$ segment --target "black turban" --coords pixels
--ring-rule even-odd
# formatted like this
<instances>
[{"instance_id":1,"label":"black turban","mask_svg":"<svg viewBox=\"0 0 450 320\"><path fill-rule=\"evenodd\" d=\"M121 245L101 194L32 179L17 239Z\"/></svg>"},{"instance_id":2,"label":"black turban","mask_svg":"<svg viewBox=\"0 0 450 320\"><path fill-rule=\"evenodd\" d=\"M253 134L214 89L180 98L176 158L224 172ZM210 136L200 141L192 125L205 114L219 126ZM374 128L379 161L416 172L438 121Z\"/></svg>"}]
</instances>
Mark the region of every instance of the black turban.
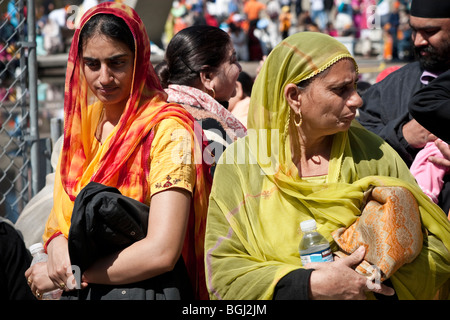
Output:
<instances>
[{"instance_id":1,"label":"black turban","mask_svg":"<svg viewBox=\"0 0 450 320\"><path fill-rule=\"evenodd\" d=\"M428 18L450 18L450 0L412 0L410 14L415 17Z\"/></svg>"}]
</instances>

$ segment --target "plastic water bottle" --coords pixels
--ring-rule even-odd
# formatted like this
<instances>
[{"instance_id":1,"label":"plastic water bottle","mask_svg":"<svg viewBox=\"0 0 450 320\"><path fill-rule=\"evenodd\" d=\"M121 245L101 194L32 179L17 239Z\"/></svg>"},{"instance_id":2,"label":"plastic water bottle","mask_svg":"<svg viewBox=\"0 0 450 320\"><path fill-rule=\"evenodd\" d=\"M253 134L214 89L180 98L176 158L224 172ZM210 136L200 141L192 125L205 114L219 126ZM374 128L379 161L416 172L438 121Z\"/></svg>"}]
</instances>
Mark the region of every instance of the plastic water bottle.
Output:
<instances>
[{"instance_id":1,"label":"plastic water bottle","mask_svg":"<svg viewBox=\"0 0 450 320\"><path fill-rule=\"evenodd\" d=\"M300 223L300 225L303 235L299 245L299 251L302 263L303 266L311 262L332 262L333 258L329 243L324 236L317 232L316 220L308 220Z\"/></svg>"},{"instance_id":2,"label":"plastic water bottle","mask_svg":"<svg viewBox=\"0 0 450 320\"><path fill-rule=\"evenodd\" d=\"M44 247L42 243L37 243L30 246L30 252L33 257L33 259L31 263L31 266L37 263L44 262L48 261L48 256L45 252ZM48 292L43 293L42 296L42 300L59 300L61 296L62 292L62 289L55 289L55 290Z\"/></svg>"}]
</instances>

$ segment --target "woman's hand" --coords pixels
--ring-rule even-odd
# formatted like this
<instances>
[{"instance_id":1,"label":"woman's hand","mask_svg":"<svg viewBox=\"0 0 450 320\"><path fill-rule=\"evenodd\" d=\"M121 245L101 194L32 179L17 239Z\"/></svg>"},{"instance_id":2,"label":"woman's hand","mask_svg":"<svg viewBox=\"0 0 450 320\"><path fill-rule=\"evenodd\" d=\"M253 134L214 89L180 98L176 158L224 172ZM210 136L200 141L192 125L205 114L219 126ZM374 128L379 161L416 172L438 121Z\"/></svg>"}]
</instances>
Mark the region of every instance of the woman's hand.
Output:
<instances>
[{"instance_id":1,"label":"woman's hand","mask_svg":"<svg viewBox=\"0 0 450 320\"><path fill-rule=\"evenodd\" d=\"M371 291L386 295L392 295L395 293L393 289L382 284L373 283L369 280L352 269L352 267L357 265L363 260L365 253L365 249L362 245L348 257L338 259L334 262L320 263L311 263L304 266L309 269L316 269L311 273L310 284L310 298L314 300L334 299L339 300L347 299L352 300L362 300L366 299L365 292Z\"/></svg>"},{"instance_id":2,"label":"woman's hand","mask_svg":"<svg viewBox=\"0 0 450 320\"><path fill-rule=\"evenodd\" d=\"M34 295L39 299L41 299L43 293L56 289L55 285L48 275L47 268L47 262L40 262L42 263L37 263L32 266L26 270L25 275L29 286Z\"/></svg>"},{"instance_id":3,"label":"woman's hand","mask_svg":"<svg viewBox=\"0 0 450 320\"><path fill-rule=\"evenodd\" d=\"M444 158L443 158L432 156L429 157L428 160L436 165L440 166L445 167L450 170L450 145L447 144L441 140L439 140L439 139L434 142L437 147L441 152Z\"/></svg>"},{"instance_id":4,"label":"woman's hand","mask_svg":"<svg viewBox=\"0 0 450 320\"><path fill-rule=\"evenodd\" d=\"M56 287L61 288L65 290L73 289L74 286L67 286L68 282L72 283L73 276L71 266L69 254L68 249L68 242L66 238L62 236L55 237L49 244L47 248L48 256L48 261L47 265L48 271L48 275Z\"/></svg>"}]
</instances>

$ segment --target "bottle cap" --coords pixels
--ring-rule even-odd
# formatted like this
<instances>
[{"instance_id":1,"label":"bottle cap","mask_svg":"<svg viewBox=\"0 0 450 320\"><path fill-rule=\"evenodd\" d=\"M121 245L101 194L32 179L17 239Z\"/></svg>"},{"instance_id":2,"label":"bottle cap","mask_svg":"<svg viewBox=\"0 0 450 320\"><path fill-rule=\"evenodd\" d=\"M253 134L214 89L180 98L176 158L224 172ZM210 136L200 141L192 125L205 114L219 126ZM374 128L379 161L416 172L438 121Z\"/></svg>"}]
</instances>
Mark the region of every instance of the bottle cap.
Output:
<instances>
[{"instance_id":1,"label":"bottle cap","mask_svg":"<svg viewBox=\"0 0 450 320\"><path fill-rule=\"evenodd\" d=\"M31 254L32 255L33 255L38 252L44 250L44 247L42 243L36 243L32 245L31 245L29 249Z\"/></svg>"},{"instance_id":2,"label":"bottle cap","mask_svg":"<svg viewBox=\"0 0 450 320\"><path fill-rule=\"evenodd\" d=\"M316 229L316 221L313 219L309 220L307 220L300 223L300 227L303 232L307 232Z\"/></svg>"}]
</instances>

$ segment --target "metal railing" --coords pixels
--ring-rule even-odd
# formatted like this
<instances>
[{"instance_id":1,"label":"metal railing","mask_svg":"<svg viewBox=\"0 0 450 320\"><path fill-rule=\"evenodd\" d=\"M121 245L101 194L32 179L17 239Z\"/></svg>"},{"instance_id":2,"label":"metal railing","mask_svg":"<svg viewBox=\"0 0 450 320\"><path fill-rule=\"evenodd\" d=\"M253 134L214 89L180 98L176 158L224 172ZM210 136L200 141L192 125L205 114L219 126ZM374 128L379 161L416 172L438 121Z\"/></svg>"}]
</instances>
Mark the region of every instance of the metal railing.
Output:
<instances>
[{"instance_id":1,"label":"metal railing","mask_svg":"<svg viewBox=\"0 0 450 320\"><path fill-rule=\"evenodd\" d=\"M0 215L5 217L15 222L26 204L45 184L45 177L49 172L48 165L50 154L48 141L39 138L38 117L37 87L36 33L35 22L35 1L31 0L0 0L0 6L4 6L7 1L7 13L0 16L0 176Z\"/></svg>"}]
</instances>

